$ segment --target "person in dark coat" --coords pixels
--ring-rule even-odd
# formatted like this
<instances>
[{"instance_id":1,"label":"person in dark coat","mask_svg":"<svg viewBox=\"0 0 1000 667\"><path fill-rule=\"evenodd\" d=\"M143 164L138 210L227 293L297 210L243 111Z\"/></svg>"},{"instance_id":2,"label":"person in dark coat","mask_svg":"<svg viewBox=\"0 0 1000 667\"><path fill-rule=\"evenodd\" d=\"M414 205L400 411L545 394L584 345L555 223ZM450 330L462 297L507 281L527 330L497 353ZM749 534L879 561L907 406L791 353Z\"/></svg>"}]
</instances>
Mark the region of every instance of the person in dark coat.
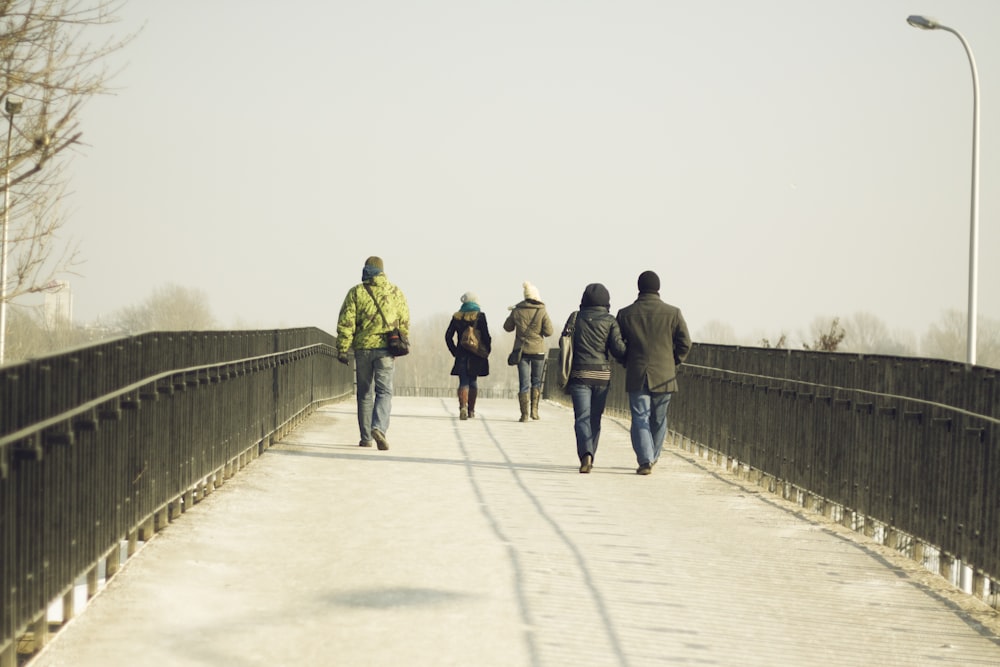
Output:
<instances>
[{"instance_id":1,"label":"person in dark coat","mask_svg":"<svg viewBox=\"0 0 1000 667\"><path fill-rule=\"evenodd\" d=\"M638 464L637 474L644 475L650 474L660 455L667 430L667 410L673 392L677 391L677 367L683 362L691 348L691 341L686 323L679 308L663 302L660 296L660 278L652 271L643 271L637 281L639 294L635 302L619 311L617 318L626 346L626 389L629 399L631 418L631 440Z\"/></svg>"},{"instance_id":2,"label":"person in dark coat","mask_svg":"<svg viewBox=\"0 0 1000 667\"><path fill-rule=\"evenodd\" d=\"M477 378L489 375L489 357L492 342L488 327L486 315L482 312L475 294L467 291L460 299L462 306L452 317L445 335L447 347L455 359L450 374L458 377L458 396L460 420L466 420L475 416L475 408L478 391ZM478 351L474 352L465 348L461 344L464 331L470 327L475 329L480 343Z\"/></svg>"},{"instance_id":3,"label":"person in dark coat","mask_svg":"<svg viewBox=\"0 0 1000 667\"><path fill-rule=\"evenodd\" d=\"M573 335L572 362L566 389L572 399L574 414L574 428L581 473L590 473L597 450L603 413L606 405L611 379L611 357L624 363L626 348L616 318L610 314L610 296L605 286L599 283L593 283L586 286L581 299L580 310L571 314L563 330L563 335Z\"/></svg>"}]
</instances>

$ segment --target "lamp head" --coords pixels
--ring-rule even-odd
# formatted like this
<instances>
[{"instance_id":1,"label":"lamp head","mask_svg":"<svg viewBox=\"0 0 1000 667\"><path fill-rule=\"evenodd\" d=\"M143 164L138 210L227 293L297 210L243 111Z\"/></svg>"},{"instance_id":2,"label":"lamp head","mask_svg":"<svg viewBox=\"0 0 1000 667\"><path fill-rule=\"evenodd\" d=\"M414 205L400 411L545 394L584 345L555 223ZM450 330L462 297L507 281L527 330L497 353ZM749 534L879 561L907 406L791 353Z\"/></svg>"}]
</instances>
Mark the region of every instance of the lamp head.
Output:
<instances>
[{"instance_id":1,"label":"lamp head","mask_svg":"<svg viewBox=\"0 0 1000 667\"><path fill-rule=\"evenodd\" d=\"M23 99L7 96L5 103L5 110L10 116L18 113L22 110Z\"/></svg>"},{"instance_id":2,"label":"lamp head","mask_svg":"<svg viewBox=\"0 0 1000 667\"><path fill-rule=\"evenodd\" d=\"M932 19L919 15L910 15L907 19L908 24L914 27L925 30L933 30L938 28L939 26L938 22Z\"/></svg>"}]
</instances>

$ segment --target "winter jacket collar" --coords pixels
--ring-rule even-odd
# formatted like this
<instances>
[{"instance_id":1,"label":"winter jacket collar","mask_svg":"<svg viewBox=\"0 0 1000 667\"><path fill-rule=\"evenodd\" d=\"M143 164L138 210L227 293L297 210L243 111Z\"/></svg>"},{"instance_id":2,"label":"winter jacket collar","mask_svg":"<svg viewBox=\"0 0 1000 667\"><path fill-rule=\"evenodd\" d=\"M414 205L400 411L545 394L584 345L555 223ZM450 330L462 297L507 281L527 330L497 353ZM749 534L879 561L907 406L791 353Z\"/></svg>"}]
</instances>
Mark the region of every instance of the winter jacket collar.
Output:
<instances>
[{"instance_id":1,"label":"winter jacket collar","mask_svg":"<svg viewBox=\"0 0 1000 667\"><path fill-rule=\"evenodd\" d=\"M472 311L464 312L460 310L454 313L453 318L455 320L465 322L475 322L478 318L480 311Z\"/></svg>"}]
</instances>

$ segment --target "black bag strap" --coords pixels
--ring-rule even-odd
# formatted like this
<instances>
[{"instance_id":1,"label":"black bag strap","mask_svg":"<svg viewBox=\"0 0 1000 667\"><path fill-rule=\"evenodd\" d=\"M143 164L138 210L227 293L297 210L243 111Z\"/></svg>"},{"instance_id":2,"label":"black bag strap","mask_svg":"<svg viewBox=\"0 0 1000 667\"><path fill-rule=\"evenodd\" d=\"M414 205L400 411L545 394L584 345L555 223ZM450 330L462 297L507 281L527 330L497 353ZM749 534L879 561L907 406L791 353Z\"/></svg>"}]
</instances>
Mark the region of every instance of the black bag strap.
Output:
<instances>
[{"instance_id":1,"label":"black bag strap","mask_svg":"<svg viewBox=\"0 0 1000 667\"><path fill-rule=\"evenodd\" d=\"M529 331L540 313L541 309L536 309L535 313L525 330L525 332ZM522 345L518 347L522 347L525 340L522 336L521 341ZM514 348L517 349L519 348Z\"/></svg>"},{"instance_id":2,"label":"black bag strap","mask_svg":"<svg viewBox=\"0 0 1000 667\"><path fill-rule=\"evenodd\" d=\"M387 328L391 328L388 321L383 312L369 285L367 283L363 283L363 285L371 297L373 302L376 307L378 312Z\"/></svg>"},{"instance_id":3,"label":"black bag strap","mask_svg":"<svg viewBox=\"0 0 1000 667\"><path fill-rule=\"evenodd\" d=\"M536 311L534 315L530 321L528 326L526 329L526 331L530 330L541 311L541 309L536 309Z\"/></svg>"}]
</instances>

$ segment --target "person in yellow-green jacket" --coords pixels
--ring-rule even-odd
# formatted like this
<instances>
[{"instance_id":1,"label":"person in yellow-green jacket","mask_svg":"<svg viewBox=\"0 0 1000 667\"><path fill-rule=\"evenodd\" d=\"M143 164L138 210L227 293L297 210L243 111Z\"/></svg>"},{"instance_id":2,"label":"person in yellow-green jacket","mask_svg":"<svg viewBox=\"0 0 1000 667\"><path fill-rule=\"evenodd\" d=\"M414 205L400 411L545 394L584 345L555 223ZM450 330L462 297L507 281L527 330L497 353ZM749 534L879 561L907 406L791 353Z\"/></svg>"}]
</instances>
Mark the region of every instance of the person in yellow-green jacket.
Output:
<instances>
[{"instance_id":1,"label":"person in yellow-green jacket","mask_svg":"<svg viewBox=\"0 0 1000 667\"><path fill-rule=\"evenodd\" d=\"M337 326L337 341L338 361L349 364L349 350L353 350L355 362L358 422L360 433L360 447L370 447L376 442L379 450L389 450L387 436L390 419L395 359L386 349L386 334L396 326L408 338L410 320L408 304L402 291L387 279L382 258L372 256L366 260L362 272L362 282L349 290L340 309Z\"/></svg>"}]
</instances>

